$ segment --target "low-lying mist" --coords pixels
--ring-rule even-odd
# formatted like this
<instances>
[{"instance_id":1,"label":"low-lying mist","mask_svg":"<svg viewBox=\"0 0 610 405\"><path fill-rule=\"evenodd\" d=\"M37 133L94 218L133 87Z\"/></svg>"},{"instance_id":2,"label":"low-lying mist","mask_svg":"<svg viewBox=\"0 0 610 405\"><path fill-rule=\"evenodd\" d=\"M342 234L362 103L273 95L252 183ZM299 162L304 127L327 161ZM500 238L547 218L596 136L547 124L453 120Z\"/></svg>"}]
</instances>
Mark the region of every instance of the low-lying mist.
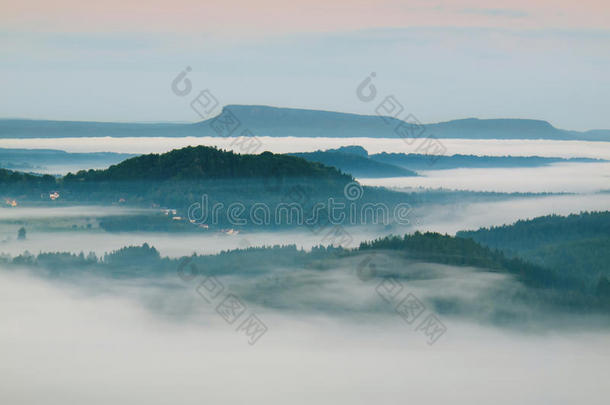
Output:
<instances>
[{"instance_id":1,"label":"low-lying mist","mask_svg":"<svg viewBox=\"0 0 610 405\"><path fill-rule=\"evenodd\" d=\"M0 254L4 253L15 256L27 251L31 253L48 252L59 252L83 253L94 252L99 256L104 253L119 249L125 246L147 243L158 249L163 256L174 257L188 256L194 253L201 254L213 254L225 250L241 249L253 247L293 244L308 251L311 247L329 243L326 233L314 233L303 226L291 231L264 232L248 231L230 235L219 232L208 232L186 233L132 232L110 233L99 231L78 230L74 232L64 231L28 231L27 240L15 240L20 225L5 226L0 233L0 241L4 238L13 238L0 244ZM349 227L350 240L345 240L346 247L357 247L360 242L372 239L398 231L398 229L384 230L383 226L367 227ZM406 231L407 227L399 229Z\"/></svg>"},{"instance_id":2,"label":"low-lying mist","mask_svg":"<svg viewBox=\"0 0 610 405\"><path fill-rule=\"evenodd\" d=\"M394 313L376 291L376 279L360 280L353 265L361 258L353 258L325 271L270 269L266 274L251 276L242 268L218 279L267 325L268 331L252 346L245 335L236 330L239 321L229 325L196 290L201 278L185 281L173 274L156 279L113 279L86 275L57 280L26 269L0 269L0 316L4 323L0 331L0 397L4 403L44 402L49 404L80 403L242 403L246 402L289 403L401 403L410 400L431 404L453 403L574 403L604 403L610 390L604 380L609 370L608 330L579 327L579 319L573 319L572 327L527 331L514 327L500 327L482 321L484 308L500 304L516 313L527 313L530 309L503 302L502 292L522 287L508 277L469 268L413 263L398 263L393 255L379 258L377 271L400 271L407 290L428 305L440 294L471 305L466 309L475 316L468 317L445 313L436 313L448 330L431 346L426 335Z\"/></svg>"},{"instance_id":3,"label":"low-lying mist","mask_svg":"<svg viewBox=\"0 0 610 405\"><path fill-rule=\"evenodd\" d=\"M577 214L584 211L607 211L610 206L610 193L599 193L597 194L554 195L509 199L501 201L464 203L458 201L454 204L440 205L429 205L414 209L414 216L418 217L417 229L422 230L453 234L460 230L475 230L482 227L509 225L521 219L530 219L541 216L552 215L562 215Z\"/></svg>"},{"instance_id":4,"label":"low-lying mist","mask_svg":"<svg viewBox=\"0 0 610 405\"><path fill-rule=\"evenodd\" d=\"M545 167L527 168L465 168L457 169L420 171L418 177L370 178L357 180L363 185L389 187L408 187L441 188L460 190L489 191L511 193L515 192L548 193L594 193L598 191L610 189L610 163L557 163Z\"/></svg>"},{"instance_id":5,"label":"low-lying mist","mask_svg":"<svg viewBox=\"0 0 610 405\"><path fill-rule=\"evenodd\" d=\"M109 152L132 153L161 153L187 146L203 145L241 152L243 147L234 137L128 137L115 138L103 137L81 137L79 138L38 138L22 139L10 138L0 139L0 147L11 148L46 149L60 149L69 152ZM570 158L575 157L610 159L610 148L607 142L540 140L504 140L490 139L486 140L468 139L440 139L446 150L446 154L484 155L491 156L537 156ZM357 137L353 138L293 137L272 137L258 136L262 145L255 153L266 151L277 153L310 152L352 145L360 145L372 154L384 152L407 153L417 153L417 143L407 143L403 138L373 138Z\"/></svg>"},{"instance_id":6,"label":"low-lying mist","mask_svg":"<svg viewBox=\"0 0 610 405\"><path fill-rule=\"evenodd\" d=\"M92 251L99 255L129 245L139 245L147 243L158 249L163 256L178 257L193 254L211 254L226 250L251 247L290 244L307 250L314 246L330 243L325 232L314 232L304 225L291 230L273 231L258 231L251 229L230 235L218 232L204 231L189 233L133 232L108 233L100 229L83 229L85 222L79 221L88 218L98 218L110 215L134 215L153 211L116 207L74 206L53 208L35 208L24 207L0 209L1 218L4 223L0 225L0 252L15 256L27 251L33 253L62 251L75 253ZM356 247L361 242L392 234L402 234L417 231L430 231L453 234L460 230L473 230L482 227L496 226L513 223L517 220L552 214L565 215L590 210L607 210L610 205L610 193L540 196L480 202L473 201L448 204L431 204L414 207L408 225L387 227L381 225L355 226L344 227L348 235L343 246ZM17 232L22 225L27 229L26 240L16 240ZM48 226L46 221L62 224L63 229L54 229ZM76 223L79 229L72 230Z\"/></svg>"},{"instance_id":7,"label":"low-lying mist","mask_svg":"<svg viewBox=\"0 0 610 405\"><path fill-rule=\"evenodd\" d=\"M0 219L5 220L12 220L19 219L23 220L45 218L69 218L88 217L97 218L105 216L134 215L151 211L149 209L111 206L81 205L70 205L64 206L51 207L47 206L41 207L34 207L0 208Z\"/></svg>"}]
</instances>

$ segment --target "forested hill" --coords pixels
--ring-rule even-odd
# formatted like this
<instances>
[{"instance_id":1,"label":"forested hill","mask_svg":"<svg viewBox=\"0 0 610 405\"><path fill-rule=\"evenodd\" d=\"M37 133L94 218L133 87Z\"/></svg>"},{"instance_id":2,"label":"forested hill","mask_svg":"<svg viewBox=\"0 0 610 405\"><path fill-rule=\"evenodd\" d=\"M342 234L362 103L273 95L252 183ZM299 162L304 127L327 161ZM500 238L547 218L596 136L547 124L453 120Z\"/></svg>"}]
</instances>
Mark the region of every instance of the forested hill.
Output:
<instances>
[{"instance_id":1,"label":"forested hill","mask_svg":"<svg viewBox=\"0 0 610 405\"><path fill-rule=\"evenodd\" d=\"M328 202L330 198L345 199L344 188L354 180L351 175L342 173L338 169L296 157L265 152L258 155L243 155L204 146L182 148L162 154L152 154L133 157L106 169L94 170L84 170L58 178L50 176L38 176L5 170L0 172L0 197L23 203L48 203L123 204L142 207L163 207L176 209L179 216L187 217L189 207L206 196L211 206L219 202L224 208L238 202L249 209L258 204L267 204L270 214L264 225L277 225L275 210L280 203L297 202L304 204L302 217L310 217L313 207L311 201ZM403 193L386 193L390 196L384 200L390 205L400 203L406 198ZM215 225L226 228L234 223L226 215L220 215ZM361 202L378 200L380 191L372 190ZM293 222L287 220L279 224L288 226Z\"/></svg>"},{"instance_id":2,"label":"forested hill","mask_svg":"<svg viewBox=\"0 0 610 405\"><path fill-rule=\"evenodd\" d=\"M521 220L512 225L480 229L476 231L460 231L457 235L464 238L469 238L485 246L501 250L510 256L518 256L537 264L555 269L563 276L581 280L592 287L597 285L598 291L602 286L607 285L610 275L610 211L603 212L590 212L570 215L565 217L556 215L540 217L530 220Z\"/></svg>"},{"instance_id":3,"label":"forested hill","mask_svg":"<svg viewBox=\"0 0 610 405\"><path fill-rule=\"evenodd\" d=\"M498 227L482 228L476 231L461 231L456 235L466 238L471 238L480 243L497 249L518 251L535 249L545 245L594 238L610 238L610 211L603 212L588 212L564 216L554 215L538 217L530 220L520 220L513 224Z\"/></svg>"},{"instance_id":4,"label":"forested hill","mask_svg":"<svg viewBox=\"0 0 610 405\"><path fill-rule=\"evenodd\" d=\"M429 232L424 233L416 232L410 235L385 237L369 242L362 242L358 250L364 251L371 250L395 250L404 252L407 257L417 260L441 263L451 265L472 266L506 272L517 275L529 286L543 287L559 286L561 282L552 271L526 262L517 258L509 259L502 252L483 246L472 240Z\"/></svg>"},{"instance_id":5,"label":"forested hill","mask_svg":"<svg viewBox=\"0 0 610 405\"><path fill-rule=\"evenodd\" d=\"M56 180L53 176L49 175L45 175L41 176L27 173L0 168L0 185L5 186L21 186L26 187L29 185L44 185L51 186L55 184Z\"/></svg>"},{"instance_id":6,"label":"forested hill","mask_svg":"<svg viewBox=\"0 0 610 405\"><path fill-rule=\"evenodd\" d=\"M335 268L355 269L363 281L370 278L394 278L407 282L435 279L444 277L434 271L439 266L419 268L416 272L405 271L412 265L414 270L421 263L438 263L453 266L473 266L483 273L490 271L509 275L511 279L520 280L528 289L522 289L509 282L503 292L492 297L493 306L508 299L509 309L516 304L536 307L564 309L590 312L600 310L606 313L610 305L610 283L605 279L599 281L603 289L586 287L580 279L563 279L556 269L542 267L517 258L510 259L498 251L494 251L471 240L433 233L416 233L411 235L394 236L363 243L358 249L344 249L340 247L322 246L314 247L308 252L291 245L285 246L254 247L201 256L195 255L178 259L162 258L157 250L147 245L126 247L98 258L94 254L52 253L41 253L36 256L26 253L13 258L5 256L0 258L7 265L25 265L49 269L53 276L88 271L115 276L128 277L150 276L156 274L181 273L184 269L205 275L222 275L247 276L249 285L255 284L254 277L270 274L277 280L277 269L282 268L282 274L293 274L288 269L315 269L321 272ZM436 309L455 314L466 308L457 296L432 303ZM376 262L375 256L389 251L399 252L397 256L392 256L398 265L383 265L371 267L367 273L365 265ZM287 288L305 288L292 279L288 284L281 283L272 288L267 284L266 294L276 291L285 296ZM256 300L262 296L258 291L251 297ZM487 313L490 307L487 303L482 311ZM505 314L503 309L498 315L505 319Z\"/></svg>"},{"instance_id":7,"label":"forested hill","mask_svg":"<svg viewBox=\"0 0 610 405\"><path fill-rule=\"evenodd\" d=\"M265 152L259 155L242 155L205 146L197 146L173 150L163 154L151 154L134 157L103 170L95 170L83 171L65 176L64 181L106 181L110 180L127 181L141 180L152 181L175 180L223 179L266 178L280 177L293 178L306 178L344 182L351 181L351 176L342 173L334 167L329 167L322 164L295 157Z\"/></svg>"},{"instance_id":8,"label":"forested hill","mask_svg":"<svg viewBox=\"0 0 610 405\"><path fill-rule=\"evenodd\" d=\"M547 293L552 292L553 300L562 305L587 308L599 306L610 309L610 238L584 239L568 243L558 248L546 245L537 250L522 251L512 257L501 250L493 249L470 238L454 237L429 232L425 233L416 232L403 237L391 236L360 244L359 251L382 250L393 250L403 252L407 258L419 261L441 263L450 265L473 266L511 274L528 286L533 287L541 293L540 297L548 297ZM569 228L575 229L580 216L571 216ZM586 223L597 215L587 213L581 225L586 229ZM595 230L590 230L590 235L604 230L602 226ZM543 217L548 220L562 222L555 217ZM460 232L459 235L468 235L468 232ZM555 230L563 229L560 225Z\"/></svg>"}]
</instances>

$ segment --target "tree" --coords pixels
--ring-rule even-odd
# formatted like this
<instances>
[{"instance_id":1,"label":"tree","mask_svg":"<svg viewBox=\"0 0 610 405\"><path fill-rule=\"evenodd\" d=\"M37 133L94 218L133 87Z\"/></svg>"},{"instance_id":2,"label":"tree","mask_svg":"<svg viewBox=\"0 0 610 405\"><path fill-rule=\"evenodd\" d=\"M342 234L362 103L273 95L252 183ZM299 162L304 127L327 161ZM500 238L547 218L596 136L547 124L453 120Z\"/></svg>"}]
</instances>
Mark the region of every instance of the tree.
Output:
<instances>
[{"instance_id":1,"label":"tree","mask_svg":"<svg viewBox=\"0 0 610 405\"><path fill-rule=\"evenodd\" d=\"M18 240L25 240L26 238L26 231L24 227L21 227L18 231Z\"/></svg>"}]
</instances>

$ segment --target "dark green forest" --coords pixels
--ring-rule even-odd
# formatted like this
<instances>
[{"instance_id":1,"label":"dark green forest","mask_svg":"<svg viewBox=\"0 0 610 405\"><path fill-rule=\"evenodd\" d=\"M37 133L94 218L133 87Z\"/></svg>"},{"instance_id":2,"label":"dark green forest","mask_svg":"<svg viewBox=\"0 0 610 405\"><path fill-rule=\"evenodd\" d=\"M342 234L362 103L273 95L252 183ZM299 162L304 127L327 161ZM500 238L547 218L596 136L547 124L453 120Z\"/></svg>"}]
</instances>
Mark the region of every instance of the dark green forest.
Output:
<instances>
[{"instance_id":1,"label":"dark green forest","mask_svg":"<svg viewBox=\"0 0 610 405\"><path fill-rule=\"evenodd\" d=\"M393 270L375 274L374 277L405 277L400 266L408 266L413 262L436 263L455 266L470 266L482 271L511 275L527 289L516 293L511 299L526 305L547 306L568 311L606 311L610 306L610 286L606 278L595 288L588 288L580 279L563 277L560 269L541 266L520 258L508 258L501 251L482 246L472 240L433 233L416 233L410 235L389 237L362 243L356 250L330 246L319 246L307 251L298 248L294 245L259 247L226 251L211 255L196 255L175 259L162 257L154 247L147 245L126 247L99 257L92 253L41 253L37 255L26 253L13 258L6 256L0 257L0 261L9 267L26 266L36 268L51 277L58 277L89 273L107 277L124 278L177 275L186 281L201 275L232 275L248 277L273 273L274 269L327 271L341 266L345 260L382 252L392 252L397 255L392 262Z\"/></svg>"},{"instance_id":2,"label":"dark green forest","mask_svg":"<svg viewBox=\"0 0 610 405\"><path fill-rule=\"evenodd\" d=\"M500 250L510 257L521 257L533 263L555 269L564 277L581 280L590 287L605 283L610 274L610 211L602 212L586 212L564 216L553 215L540 217L529 220L520 220L513 224L470 231L457 232L457 236L470 239L488 247Z\"/></svg>"},{"instance_id":3,"label":"dark green forest","mask_svg":"<svg viewBox=\"0 0 610 405\"><path fill-rule=\"evenodd\" d=\"M162 154L152 154L134 157L103 170L87 170L57 178L48 175L40 176L6 170L0 170L0 197L15 199L20 203L51 204L115 204L144 207L162 207L176 209L183 218L192 204L201 201L204 194L209 196L210 205L221 202L225 207L237 201L247 207L262 203L274 207L281 203L297 202L305 206L307 201L325 201L329 198L344 199L344 186L354 179L334 168L295 157L265 152L259 155L243 155L203 146L183 148ZM56 192L60 195L57 201L50 201L49 194ZM225 222L217 224L221 226L231 225Z\"/></svg>"},{"instance_id":4,"label":"dark green forest","mask_svg":"<svg viewBox=\"0 0 610 405\"><path fill-rule=\"evenodd\" d=\"M391 226L396 218L393 210L399 205L463 202L467 198L498 198L506 195L490 193L453 192L446 190L404 193L377 187L360 187L355 199L346 199L345 187L355 180L352 176L341 172L337 169L296 157L265 152L258 155L243 155L203 146L183 148L162 154L152 154L134 157L103 170L85 170L59 178L35 175L4 170L0 171L0 197L18 201L20 205L31 203L43 206L79 204L125 205L147 208L175 208L178 217L184 218L183 222L172 222L171 218L151 215L146 218L141 217L105 218L101 224L102 228L115 232L135 230L144 231L186 231L189 207L202 201L202 196L207 195L209 207L222 204L225 213L234 202L244 206L246 217L255 205L265 204L271 213L268 223L253 225L251 221L246 224L237 223L222 215L211 226L222 228L238 226L288 227L297 225L298 217L290 220L278 218L275 211L280 204L299 204L303 218L314 218L314 206L321 204L326 208L317 213L316 221L323 224L330 222L328 210L331 198L336 204L338 216L350 214L350 208L356 207L357 217L343 222L347 224L378 223ZM381 200L387 209L379 220L361 216L365 205L377 205ZM60 196L54 200L49 197L55 191Z\"/></svg>"},{"instance_id":5,"label":"dark green forest","mask_svg":"<svg viewBox=\"0 0 610 405\"><path fill-rule=\"evenodd\" d=\"M352 207L358 215L343 224L376 223L392 226L397 218L394 210L400 205L414 206L433 203L451 204L511 197L525 197L529 194L511 194L440 190L402 192L376 187L359 187L361 192L355 199L346 199L345 187L355 180L335 168L296 157L265 152L258 155L242 155L202 146L184 148L161 154L151 154L131 158L104 170L87 170L57 178L47 175L41 176L0 169L0 197L18 201L19 205L49 206L82 204L103 205L122 205L135 207L175 209L182 222L172 221L171 217L155 215L114 218L106 218L100 223L103 229L114 232L129 231L192 231L187 220L189 207L202 201L202 196L207 196L210 209L216 204L222 204L225 211L234 203L243 204L246 216L254 206L262 204L268 206L271 213L268 224L253 225L251 221L244 225L228 220L224 214L211 226L222 228L238 226L251 226L272 228L296 226L298 220L279 219L274 213L280 204L300 204L303 218L312 218L315 204L322 204L326 208L318 213L317 222L324 224L329 223L328 210L331 198L339 207L338 216L349 214ZM377 206L380 201L387 207L386 218L362 218L363 206ZM402 216L402 226L410 219ZM52 201L50 195L55 193L59 196Z\"/></svg>"}]
</instances>

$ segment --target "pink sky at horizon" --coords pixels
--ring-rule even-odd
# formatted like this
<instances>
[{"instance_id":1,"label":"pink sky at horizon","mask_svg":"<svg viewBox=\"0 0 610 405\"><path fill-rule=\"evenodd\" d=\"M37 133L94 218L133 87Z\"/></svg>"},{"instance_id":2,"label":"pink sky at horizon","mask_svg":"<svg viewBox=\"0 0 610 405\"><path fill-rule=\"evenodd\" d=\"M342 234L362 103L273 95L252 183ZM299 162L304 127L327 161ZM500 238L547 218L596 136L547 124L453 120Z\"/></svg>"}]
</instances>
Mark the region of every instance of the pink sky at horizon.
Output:
<instances>
[{"instance_id":1,"label":"pink sky at horizon","mask_svg":"<svg viewBox=\"0 0 610 405\"><path fill-rule=\"evenodd\" d=\"M519 29L608 29L610 25L610 2L603 0L560 1L546 0L503 0L492 2L480 0L445 0L433 1L415 0L407 1L385 0L374 2L356 0L331 2L320 0L286 2L275 0L238 0L230 2L193 0L181 0L170 2L163 0L136 1L110 0L94 4L73 0L59 0L51 2L25 0L4 5L0 20L5 31L14 31L72 33L98 33L102 32L129 33L194 33L231 35L276 35L298 33L350 31L377 28L432 27L485 27Z\"/></svg>"}]
</instances>

